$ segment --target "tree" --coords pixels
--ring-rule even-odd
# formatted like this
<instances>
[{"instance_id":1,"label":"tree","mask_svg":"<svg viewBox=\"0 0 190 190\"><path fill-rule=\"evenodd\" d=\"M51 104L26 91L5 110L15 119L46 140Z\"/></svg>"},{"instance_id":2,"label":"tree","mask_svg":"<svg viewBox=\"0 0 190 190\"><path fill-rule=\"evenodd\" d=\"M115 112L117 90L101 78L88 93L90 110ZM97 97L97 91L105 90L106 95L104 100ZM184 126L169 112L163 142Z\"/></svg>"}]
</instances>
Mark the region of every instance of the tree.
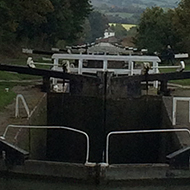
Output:
<instances>
[{"instance_id":1,"label":"tree","mask_svg":"<svg viewBox=\"0 0 190 190\"><path fill-rule=\"evenodd\" d=\"M73 43L77 39L81 37L83 29L83 25L85 21L85 19L89 14L91 10L91 5L90 5L88 0L51 0L54 8L54 11L48 14L47 17L47 23L44 23L42 27L43 28L43 32L46 33L51 44L54 44L60 40L62 40L66 42L67 43Z\"/></svg>"},{"instance_id":2,"label":"tree","mask_svg":"<svg viewBox=\"0 0 190 190\"><path fill-rule=\"evenodd\" d=\"M106 17L104 16L106 15L100 14L102 13L96 11L92 11L89 16L88 19L88 21L90 25L90 34L86 40L88 42L93 42L97 39L95 38L103 37L104 35L105 30L108 26L108 21Z\"/></svg>"},{"instance_id":3,"label":"tree","mask_svg":"<svg viewBox=\"0 0 190 190\"><path fill-rule=\"evenodd\" d=\"M89 0L25 0L0 0L0 7L1 15L0 19L1 23L0 30L0 40L2 43L0 45L8 43L8 41L13 42L18 46L37 47L42 48L50 46L53 46L60 41L64 41L65 44L74 42L78 38L82 35L83 27L82 27L86 17L87 17L91 11L91 6Z\"/></svg>"},{"instance_id":4,"label":"tree","mask_svg":"<svg viewBox=\"0 0 190 190\"><path fill-rule=\"evenodd\" d=\"M169 43L170 43L167 38L166 32L168 29L169 28L165 26L165 14L162 8L156 7L152 7L154 8L147 8L142 15L140 21L138 29L138 32L136 40L136 44L139 49L145 48L148 49L149 53L153 53L156 51L161 51L163 47L164 46ZM165 43L167 44L163 44L163 40Z\"/></svg>"},{"instance_id":5,"label":"tree","mask_svg":"<svg viewBox=\"0 0 190 190\"><path fill-rule=\"evenodd\" d=\"M32 0L34 1L26 0L24 1L20 0L16 0L18 1L16 6L14 12L15 17L18 24L16 31L17 40L21 42L23 45L28 46L30 47L31 45L36 46L44 46L43 42L47 35L43 33L42 26L43 24L48 22L47 20L47 16L49 13L54 11L54 8L50 0Z\"/></svg>"},{"instance_id":6,"label":"tree","mask_svg":"<svg viewBox=\"0 0 190 190\"><path fill-rule=\"evenodd\" d=\"M0 21L1 25L0 26L0 40L2 45L2 41L3 42L9 41L9 38L11 41L14 35L11 36L11 32L12 34L15 30L16 31L17 24L15 20L14 21L14 17L13 12L9 3L9 1L1 0L0 1L0 10L1 14Z\"/></svg>"},{"instance_id":7,"label":"tree","mask_svg":"<svg viewBox=\"0 0 190 190\"><path fill-rule=\"evenodd\" d=\"M127 36L127 30L121 25L123 24L116 24L116 25L111 27L111 28L115 33L115 37L120 40Z\"/></svg>"},{"instance_id":8,"label":"tree","mask_svg":"<svg viewBox=\"0 0 190 190\"><path fill-rule=\"evenodd\" d=\"M190 15L190 1L188 0L181 0L181 1L178 6L178 7L172 10L170 9L166 12L162 9L158 7L149 8L143 13L139 24L138 33L135 40L136 45L140 48L148 48L150 53L152 53L155 51L161 52L167 45L171 45L172 48L177 52L189 52L190 54L190 19L189 21Z\"/></svg>"},{"instance_id":9,"label":"tree","mask_svg":"<svg viewBox=\"0 0 190 190\"><path fill-rule=\"evenodd\" d=\"M178 38L181 40L178 40L177 46L179 50L183 51L190 52L190 35L189 30L190 32L190 19L189 21L190 15L190 1L188 0L181 0L178 7L175 9L175 13L172 18L172 20L174 27L175 31L178 35Z\"/></svg>"}]
</instances>

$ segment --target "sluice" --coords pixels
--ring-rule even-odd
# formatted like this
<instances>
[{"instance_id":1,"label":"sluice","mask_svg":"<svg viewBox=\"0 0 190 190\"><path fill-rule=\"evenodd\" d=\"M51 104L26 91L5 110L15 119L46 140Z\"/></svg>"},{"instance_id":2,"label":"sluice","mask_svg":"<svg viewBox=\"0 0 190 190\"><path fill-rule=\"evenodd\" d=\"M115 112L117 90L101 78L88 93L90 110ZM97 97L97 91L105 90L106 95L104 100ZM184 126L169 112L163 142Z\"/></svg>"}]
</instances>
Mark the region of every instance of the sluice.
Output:
<instances>
[{"instance_id":1,"label":"sluice","mask_svg":"<svg viewBox=\"0 0 190 190\"><path fill-rule=\"evenodd\" d=\"M168 80L173 79L185 78L189 77L190 73L174 73L162 75L158 73L158 66L159 58L151 56L128 56L94 55L78 55L54 54L52 57L54 61L52 70L38 69L34 67L21 67L0 65L0 70L16 71L22 73L42 76L44 80L43 89L47 91L46 113L47 121L45 125L38 123L38 119L41 113L35 114L35 122L28 126L10 126L8 127L29 128L28 153L9 144L4 141L0 141L0 153L6 153L7 157L1 158L0 170L10 173L51 177L57 177L67 179L72 179L97 183L104 183L133 180L152 180L157 179L162 180L174 178L190 178L189 165L189 158L190 154L189 147L184 147L179 138L178 133L185 133L190 134L190 130L183 128L175 128L172 124L171 113L169 113L166 103L163 99L164 95L169 94L167 87ZM142 65L144 61L149 61L152 65L153 69L147 70L142 74L138 64ZM16 161L12 162L12 167L6 167L6 160L13 161L12 157L16 157ZM154 88L154 95L148 93L150 88ZM64 65L59 69L60 61L64 61ZM70 63L68 60L72 61L72 68Z\"/></svg>"}]
</instances>

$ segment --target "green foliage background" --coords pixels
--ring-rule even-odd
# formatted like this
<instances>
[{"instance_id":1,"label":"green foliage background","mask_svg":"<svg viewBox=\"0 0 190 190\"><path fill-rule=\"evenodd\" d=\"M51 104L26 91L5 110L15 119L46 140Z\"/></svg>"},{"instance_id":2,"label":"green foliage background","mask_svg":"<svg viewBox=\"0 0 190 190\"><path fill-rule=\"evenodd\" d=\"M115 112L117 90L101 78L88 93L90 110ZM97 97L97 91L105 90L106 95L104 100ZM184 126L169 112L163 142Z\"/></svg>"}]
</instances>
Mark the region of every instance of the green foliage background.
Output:
<instances>
[{"instance_id":1,"label":"green foliage background","mask_svg":"<svg viewBox=\"0 0 190 190\"><path fill-rule=\"evenodd\" d=\"M83 29L83 25L85 20L88 16L91 11L91 5L89 0L28 0L23 1L21 0L0 0L0 11L1 15L0 20L0 50L5 52L11 50L14 46L18 47L41 48L45 49L47 47L53 46L61 40L67 44L72 43L82 35Z\"/></svg>"},{"instance_id":2,"label":"green foliage background","mask_svg":"<svg viewBox=\"0 0 190 190\"><path fill-rule=\"evenodd\" d=\"M145 48L149 50L149 53L159 52L160 53L164 51L169 44L176 53L185 52L190 53L190 19L189 21L190 13L190 0L181 0L178 6L174 9L164 10L163 8L157 7L147 8L143 13L140 20L138 29L138 33L135 39L136 46L140 49Z\"/></svg>"}]
</instances>

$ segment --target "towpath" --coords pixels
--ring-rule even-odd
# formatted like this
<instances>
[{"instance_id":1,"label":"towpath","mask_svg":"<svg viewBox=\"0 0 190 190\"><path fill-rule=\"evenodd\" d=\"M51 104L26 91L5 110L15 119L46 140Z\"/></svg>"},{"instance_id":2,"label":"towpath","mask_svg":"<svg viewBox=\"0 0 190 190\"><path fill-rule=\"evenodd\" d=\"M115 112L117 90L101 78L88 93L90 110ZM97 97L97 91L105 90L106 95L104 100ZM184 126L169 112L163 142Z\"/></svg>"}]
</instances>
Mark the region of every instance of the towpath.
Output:
<instances>
[{"instance_id":1,"label":"towpath","mask_svg":"<svg viewBox=\"0 0 190 190\"><path fill-rule=\"evenodd\" d=\"M15 118L15 113L16 97L12 102L12 103L5 107L3 111L0 112L0 135L2 135L6 127L11 124L15 124L26 125L28 124L27 115L27 114L21 101L19 101L19 113L20 117L19 118ZM28 81L28 84L23 86L24 85L19 85L19 82L12 90L17 94L22 94L28 106L31 112L43 97L45 93L41 91L41 89L39 85L34 84L34 80L33 82L32 80L33 84L30 84L30 81ZM8 135L8 141L12 141L13 144L15 140L14 138L17 132L14 130L10 130L10 131Z\"/></svg>"}]
</instances>

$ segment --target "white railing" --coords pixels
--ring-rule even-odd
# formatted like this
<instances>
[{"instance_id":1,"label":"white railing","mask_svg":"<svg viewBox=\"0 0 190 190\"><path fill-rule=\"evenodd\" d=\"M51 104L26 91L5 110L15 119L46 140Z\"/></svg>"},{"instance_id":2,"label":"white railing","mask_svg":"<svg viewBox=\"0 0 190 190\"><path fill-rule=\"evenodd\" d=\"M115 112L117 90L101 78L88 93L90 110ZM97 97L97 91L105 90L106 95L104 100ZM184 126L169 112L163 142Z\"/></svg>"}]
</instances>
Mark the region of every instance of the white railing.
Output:
<instances>
[{"instance_id":1,"label":"white railing","mask_svg":"<svg viewBox=\"0 0 190 190\"><path fill-rule=\"evenodd\" d=\"M27 65L32 68L35 68L35 65L52 65L52 70L63 71L63 67L59 64L60 60L65 62L67 68L67 72L75 73L80 74L87 73L91 73L95 74L99 71L105 72L112 72L116 75L131 75L141 74L142 72L142 68L135 68L135 63L139 64L139 63L143 64L144 63L149 63L150 65L149 74L158 73L160 68L166 69L164 68L175 68L179 70L177 71L182 71L185 69L185 65L184 61L180 61L180 65L174 66L159 66L158 63L162 61L156 56L135 56L127 55L129 56L117 55L105 55L83 54L53 54L52 57L53 63L42 63L34 62L30 56L27 61ZM84 61L89 61L87 60L102 61L102 67L100 68L88 68L83 65ZM127 63L127 68L109 68L109 61L113 61ZM58 79L54 78L52 78L52 84L53 86L57 84ZM78 64L79 65L75 66L71 63L73 60L77 60ZM154 87L158 89L158 81L154 81Z\"/></svg>"},{"instance_id":2,"label":"white railing","mask_svg":"<svg viewBox=\"0 0 190 190\"><path fill-rule=\"evenodd\" d=\"M94 73L98 71L102 71L117 72L114 74L125 74L132 75L137 73L137 71L135 72L133 71L138 70L138 74L140 74L141 70L142 69L135 69L134 66L134 62L148 62L152 63L153 67L154 67L153 71L156 72L158 72L158 67L157 69L158 64L161 60L156 56L134 56L110 55L101 55L77 54L53 54L52 59L54 59L56 64L57 62L58 64L59 60L78 60L78 65L77 70L75 69L77 68L70 68L70 71L73 72L77 72L78 74L82 74L83 72ZM97 60L102 61L103 65L102 68L84 68L83 65L83 61L85 60ZM119 69L110 69L108 66L108 62L110 61L123 61L128 63L128 68L126 69L123 68Z\"/></svg>"},{"instance_id":3,"label":"white railing","mask_svg":"<svg viewBox=\"0 0 190 190\"><path fill-rule=\"evenodd\" d=\"M16 125L8 125L5 130L2 136L0 136L1 139L5 139L9 128L18 128L22 129L20 128L36 129L62 129L71 131L76 132L82 134L86 137L86 156L85 165L88 165L89 163L89 137L87 133L83 131L76 129L68 127L62 126L32 126Z\"/></svg>"},{"instance_id":4,"label":"white railing","mask_svg":"<svg viewBox=\"0 0 190 190\"><path fill-rule=\"evenodd\" d=\"M116 55L118 56L104 55L94 55L74 54L53 54L52 59L55 61L52 63L44 63L34 62L31 57L28 57L27 64L29 66L35 69L35 65L40 65L53 66L52 70L60 70L60 66L61 68L63 66L59 64L59 59L66 60L67 62L67 69L71 72L75 72L79 74L81 74L84 72L92 73L96 73L98 71L106 71L113 72L116 74L126 74L131 75L136 74L140 74L140 69L135 69L134 67L134 63L137 62L142 62L140 63L149 62L153 64L150 68L152 73L159 73L158 69L165 69L170 68L177 69L181 70L185 68L185 64L184 61L180 61L180 64L175 66L158 66L158 62L160 62L159 58L155 56L124 56ZM83 65L83 60L99 60L103 62L103 64L102 68L84 68ZM112 69L108 68L108 61L123 61L128 62L128 69L121 68L119 69ZM78 60L79 64L80 65L76 68L71 67L71 66L68 60Z\"/></svg>"},{"instance_id":5,"label":"white railing","mask_svg":"<svg viewBox=\"0 0 190 190\"><path fill-rule=\"evenodd\" d=\"M116 55L104 55L84 54L53 54L52 57L54 60L55 65L58 65L60 59L61 60L65 60L69 61L78 60L78 67L74 68L69 67L70 72L77 73L77 74L90 73L96 73L99 71L106 72L104 71L112 72L117 75L122 75L126 74L128 75L141 74L141 68L139 69L135 68L134 63L142 63L147 62L151 63L152 67L149 72L150 73L159 73L158 64L161 60L156 56L134 56L128 55L130 56ZM83 61L94 60L102 61L103 64L101 68L85 68L83 65ZM109 61L113 61L120 62L128 63L128 68L121 68L117 69L109 68ZM154 81L154 87L158 89L158 81ZM59 67L55 66L53 68L54 70L59 69L57 68ZM53 84L56 84L56 79L55 79Z\"/></svg>"},{"instance_id":6,"label":"white railing","mask_svg":"<svg viewBox=\"0 0 190 190\"><path fill-rule=\"evenodd\" d=\"M189 103L189 124L190 122L190 97L174 97L173 99L173 103L172 118L172 124L175 125L176 125L176 113L177 105L177 101L188 101Z\"/></svg>"},{"instance_id":7,"label":"white railing","mask_svg":"<svg viewBox=\"0 0 190 190\"><path fill-rule=\"evenodd\" d=\"M160 133L175 132L187 132L190 136L190 130L186 129L156 129L152 130L142 130L126 131L113 131L109 133L108 134L106 140L106 163L104 164L109 165L109 144L110 136L113 135L128 134L135 134L150 133Z\"/></svg>"},{"instance_id":8,"label":"white railing","mask_svg":"<svg viewBox=\"0 0 190 190\"><path fill-rule=\"evenodd\" d=\"M163 69L177 69L178 72L180 72L184 70L185 68L185 62L184 61L180 61L179 65L172 66L166 65L168 66L157 66L159 65L151 67L154 69L154 68Z\"/></svg>"},{"instance_id":9,"label":"white railing","mask_svg":"<svg viewBox=\"0 0 190 190\"><path fill-rule=\"evenodd\" d=\"M18 117L19 115L19 100L20 98L22 102L26 111L28 118L30 117L30 112L26 102L23 96L24 95L18 94L16 97L15 113L15 117Z\"/></svg>"}]
</instances>

